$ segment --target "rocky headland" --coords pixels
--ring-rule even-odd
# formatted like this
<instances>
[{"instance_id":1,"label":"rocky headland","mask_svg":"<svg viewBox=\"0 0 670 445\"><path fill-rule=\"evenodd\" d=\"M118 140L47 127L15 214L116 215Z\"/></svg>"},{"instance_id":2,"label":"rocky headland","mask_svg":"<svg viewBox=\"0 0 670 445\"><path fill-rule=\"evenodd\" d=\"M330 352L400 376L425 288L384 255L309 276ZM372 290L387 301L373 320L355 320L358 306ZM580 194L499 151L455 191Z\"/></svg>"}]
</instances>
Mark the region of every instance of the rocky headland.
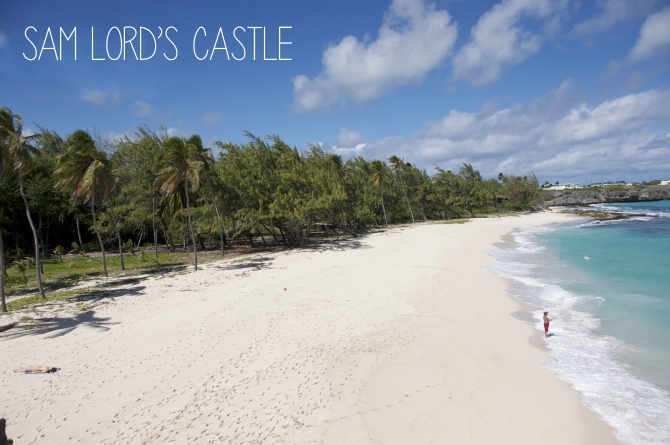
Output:
<instances>
[{"instance_id":1,"label":"rocky headland","mask_svg":"<svg viewBox=\"0 0 670 445\"><path fill-rule=\"evenodd\" d=\"M645 188L627 188L623 190L579 190L549 191L545 193L551 194L554 198L546 202L546 206L571 206L595 204L608 203L635 202L667 200L670 199L670 186L652 186Z\"/></svg>"}]
</instances>

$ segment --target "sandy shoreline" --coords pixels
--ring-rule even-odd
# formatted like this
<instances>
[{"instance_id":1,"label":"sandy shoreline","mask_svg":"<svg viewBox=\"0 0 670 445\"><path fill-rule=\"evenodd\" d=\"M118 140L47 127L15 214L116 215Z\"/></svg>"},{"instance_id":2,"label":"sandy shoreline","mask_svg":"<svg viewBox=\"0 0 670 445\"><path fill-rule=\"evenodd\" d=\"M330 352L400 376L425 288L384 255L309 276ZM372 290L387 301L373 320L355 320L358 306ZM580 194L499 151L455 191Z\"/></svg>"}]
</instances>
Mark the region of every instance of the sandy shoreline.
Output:
<instances>
[{"instance_id":1,"label":"sandy shoreline","mask_svg":"<svg viewBox=\"0 0 670 445\"><path fill-rule=\"evenodd\" d=\"M494 262L487 253L512 229L563 221L567 215L543 213L519 217L480 219L464 224L429 224L387 232L310 251L291 251L233 264L221 263L199 272L147 280L129 287L126 295L86 313L62 314L52 329L0 333L3 360L0 364L0 415L8 419L7 433L17 445L74 443L97 444L222 444L531 444L617 443L609 426L581 404L579 394L540 365L551 358L536 345L541 333L510 315L524 307L505 293L505 282L482 268ZM55 375L20 375L11 370L34 363L63 368Z\"/></svg>"}]
</instances>

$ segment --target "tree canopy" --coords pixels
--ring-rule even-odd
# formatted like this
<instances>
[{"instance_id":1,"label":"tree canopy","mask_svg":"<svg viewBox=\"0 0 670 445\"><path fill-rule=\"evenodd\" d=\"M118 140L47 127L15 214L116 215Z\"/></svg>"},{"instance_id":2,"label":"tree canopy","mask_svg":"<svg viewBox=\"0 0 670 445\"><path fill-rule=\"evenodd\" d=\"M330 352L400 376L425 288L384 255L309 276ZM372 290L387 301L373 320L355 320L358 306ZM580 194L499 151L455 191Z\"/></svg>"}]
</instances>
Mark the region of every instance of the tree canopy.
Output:
<instances>
[{"instance_id":1,"label":"tree canopy","mask_svg":"<svg viewBox=\"0 0 670 445\"><path fill-rule=\"evenodd\" d=\"M471 164L463 164L456 173L436 166L432 175L397 156L369 160L360 156L347 159L325 151L317 144L309 144L303 151L288 145L276 134L262 138L249 133L247 143L215 142L207 148L199 136L169 137L164 127L154 131L145 125L121 139L105 140L94 133L78 129L65 137L41 127L39 135L24 134L21 117L2 107L0 115L0 226L3 236L0 248L11 252L10 259L20 251L38 251L36 258L53 253L57 246L74 246L83 252L110 249L117 242L120 255L127 244L131 251L150 244L157 254L159 245L172 252L180 244L192 251L196 266L198 250L220 249L222 254L231 243L257 244L259 240L289 247L305 247L317 233L347 234L354 236L372 226L482 215L514 210L530 210L543 200L537 178L531 173L524 176L502 174L486 180ZM26 219L34 229L33 233L26 230Z\"/></svg>"}]
</instances>

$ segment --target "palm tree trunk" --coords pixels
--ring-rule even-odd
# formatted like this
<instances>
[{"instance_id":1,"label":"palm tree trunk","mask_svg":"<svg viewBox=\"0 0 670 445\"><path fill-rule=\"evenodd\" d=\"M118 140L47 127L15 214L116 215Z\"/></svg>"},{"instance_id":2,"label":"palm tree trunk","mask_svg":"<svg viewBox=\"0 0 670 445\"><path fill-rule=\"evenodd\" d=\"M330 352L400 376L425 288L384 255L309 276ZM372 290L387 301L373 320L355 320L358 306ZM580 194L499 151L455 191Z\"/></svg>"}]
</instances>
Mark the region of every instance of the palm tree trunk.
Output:
<instances>
[{"instance_id":1,"label":"palm tree trunk","mask_svg":"<svg viewBox=\"0 0 670 445\"><path fill-rule=\"evenodd\" d=\"M81 236L80 229L78 214L75 214L76 223L78 238L80 244L80 248L81 248L83 254L86 255Z\"/></svg>"},{"instance_id":2,"label":"palm tree trunk","mask_svg":"<svg viewBox=\"0 0 670 445\"><path fill-rule=\"evenodd\" d=\"M157 260L158 258L158 248L156 220L156 196L152 197L152 220L153 230L154 246L155 256Z\"/></svg>"},{"instance_id":3,"label":"palm tree trunk","mask_svg":"<svg viewBox=\"0 0 670 445\"><path fill-rule=\"evenodd\" d=\"M46 299L42 285L41 274L40 249L37 232L33 223L27 199L25 194L22 174L19 172L18 176L20 188L20 192L23 199L26 210L27 217L32 231L33 233L35 249L35 258L38 286L40 294L42 299Z\"/></svg>"},{"instance_id":4,"label":"palm tree trunk","mask_svg":"<svg viewBox=\"0 0 670 445\"><path fill-rule=\"evenodd\" d=\"M122 241L120 236L120 232L118 228L117 219L114 212L112 199L110 198L109 202L110 206L110 212L112 216L119 247L119 254L121 269L123 272L125 269L124 260L123 256Z\"/></svg>"},{"instance_id":5,"label":"palm tree trunk","mask_svg":"<svg viewBox=\"0 0 670 445\"><path fill-rule=\"evenodd\" d=\"M4 242L2 233L2 229L0 227L0 307L0 312L8 312L7 308L5 296L5 278L6 270L4 250Z\"/></svg>"},{"instance_id":6,"label":"palm tree trunk","mask_svg":"<svg viewBox=\"0 0 670 445\"><path fill-rule=\"evenodd\" d=\"M383 191L381 194L381 201L383 212L385 223L386 227L388 227L387 218L384 204L383 197Z\"/></svg>"},{"instance_id":7,"label":"palm tree trunk","mask_svg":"<svg viewBox=\"0 0 670 445\"><path fill-rule=\"evenodd\" d=\"M108 277L108 274L106 264L106 260L104 246L102 238L98 230L96 217L95 212L95 203L94 190L92 190L91 199L91 209L94 227L94 229L99 240L100 245L102 254L103 270L105 276Z\"/></svg>"},{"instance_id":8,"label":"palm tree trunk","mask_svg":"<svg viewBox=\"0 0 670 445\"><path fill-rule=\"evenodd\" d=\"M41 249L41 251L45 253L45 256L47 251L45 247L44 238L42 227L42 217L41 212L38 212L38 238L40 243Z\"/></svg>"},{"instance_id":9,"label":"palm tree trunk","mask_svg":"<svg viewBox=\"0 0 670 445\"><path fill-rule=\"evenodd\" d=\"M174 253L175 249L174 245L170 236L168 228L164 220L163 216L159 214L159 222L160 222L163 229L165 238L169 253Z\"/></svg>"},{"instance_id":10,"label":"palm tree trunk","mask_svg":"<svg viewBox=\"0 0 670 445\"><path fill-rule=\"evenodd\" d=\"M194 255L194 261L195 269L197 272L197 247L192 222L189 199L188 190L188 180L185 180L185 190L187 209L188 219L191 237L193 243Z\"/></svg>"}]
</instances>

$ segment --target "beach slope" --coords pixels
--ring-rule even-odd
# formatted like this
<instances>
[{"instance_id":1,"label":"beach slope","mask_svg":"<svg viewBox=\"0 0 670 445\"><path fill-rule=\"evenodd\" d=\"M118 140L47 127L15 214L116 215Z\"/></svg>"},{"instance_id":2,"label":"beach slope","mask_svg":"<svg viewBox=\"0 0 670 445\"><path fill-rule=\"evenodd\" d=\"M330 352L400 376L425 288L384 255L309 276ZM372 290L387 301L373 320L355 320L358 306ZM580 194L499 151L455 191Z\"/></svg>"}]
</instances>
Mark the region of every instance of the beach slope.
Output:
<instances>
[{"instance_id":1,"label":"beach slope","mask_svg":"<svg viewBox=\"0 0 670 445\"><path fill-rule=\"evenodd\" d=\"M305 250L258 256L242 262L217 262L198 272L144 280L86 313L62 313L41 328L0 334L1 361L0 414L8 419L7 433L18 444L166 444L557 444L616 443L611 429L581 404L579 394L540 365L551 358L528 339L542 335L530 325L510 316L522 306L504 292L506 282L483 269L494 262L486 252L514 228L559 222L569 217L549 212L518 217L476 219L465 224L423 224ZM62 368L57 374L25 376L12 370L26 365L46 365Z\"/></svg>"}]
</instances>

